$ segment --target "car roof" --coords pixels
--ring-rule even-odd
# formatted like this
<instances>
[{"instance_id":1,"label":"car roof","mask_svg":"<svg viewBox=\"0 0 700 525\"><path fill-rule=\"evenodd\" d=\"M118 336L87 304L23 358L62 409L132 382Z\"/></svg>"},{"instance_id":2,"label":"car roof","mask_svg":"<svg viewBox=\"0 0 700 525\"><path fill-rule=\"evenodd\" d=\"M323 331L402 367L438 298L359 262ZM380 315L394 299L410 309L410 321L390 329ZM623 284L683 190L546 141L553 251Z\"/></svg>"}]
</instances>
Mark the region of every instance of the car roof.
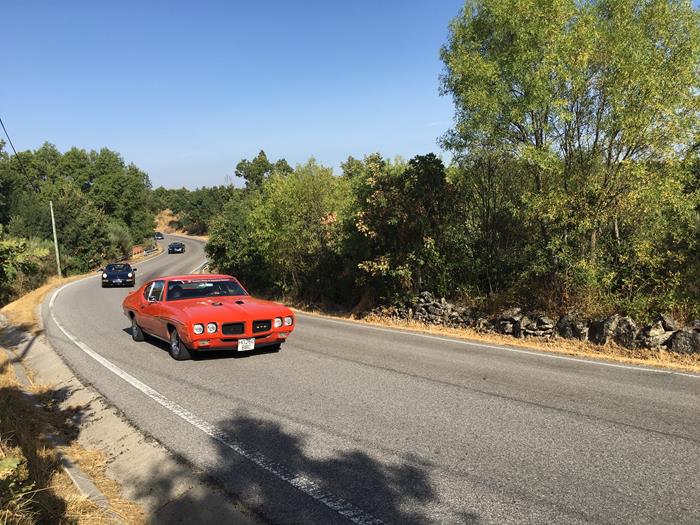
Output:
<instances>
[{"instance_id":1,"label":"car roof","mask_svg":"<svg viewBox=\"0 0 700 525\"><path fill-rule=\"evenodd\" d=\"M228 280L237 279L233 276L221 274L184 274L186 275L166 276L162 276L152 280L182 281L212 280Z\"/></svg>"}]
</instances>

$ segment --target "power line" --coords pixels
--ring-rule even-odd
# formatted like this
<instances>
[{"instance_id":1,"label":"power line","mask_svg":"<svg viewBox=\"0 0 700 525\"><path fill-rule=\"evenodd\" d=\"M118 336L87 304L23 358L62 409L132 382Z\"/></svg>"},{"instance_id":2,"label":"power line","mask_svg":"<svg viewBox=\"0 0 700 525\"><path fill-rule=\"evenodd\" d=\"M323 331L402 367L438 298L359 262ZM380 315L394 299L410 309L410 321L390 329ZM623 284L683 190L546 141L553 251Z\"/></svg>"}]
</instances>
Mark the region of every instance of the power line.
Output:
<instances>
[{"instance_id":1,"label":"power line","mask_svg":"<svg viewBox=\"0 0 700 525\"><path fill-rule=\"evenodd\" d=\"M26 181L36 192L41 191L34 183L30 178L23 164L21 159L18 154L3 122L0 117L0 125L2 128L14 153L14 155L18 162L20 166L22 172L25 176Z\"/></svg>"},{"instance_id":2,"label":"power line","mask_svg":"<svg viewBox=\"0 0 700 525\"><path fill-rule=\"evenodd\" d=\"M29 177L28 176L20 157L19 157L7 130L1 118L0 119L0 126L1 124L3 130L14 153L15 157L16 157L25 176Z\"/></svg>"}]
</instances>

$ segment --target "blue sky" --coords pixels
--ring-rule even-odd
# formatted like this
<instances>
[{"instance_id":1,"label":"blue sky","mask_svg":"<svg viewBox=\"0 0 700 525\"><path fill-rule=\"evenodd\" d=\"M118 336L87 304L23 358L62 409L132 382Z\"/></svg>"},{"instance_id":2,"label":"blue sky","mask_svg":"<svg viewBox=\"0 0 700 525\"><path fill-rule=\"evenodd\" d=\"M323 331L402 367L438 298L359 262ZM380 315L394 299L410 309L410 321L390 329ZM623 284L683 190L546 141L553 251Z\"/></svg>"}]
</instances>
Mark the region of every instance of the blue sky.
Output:
<instances>
[{"instance_id":1,"label":"blue sky","mask_svg":"<svg viewBox=\"0 0 700 525\"><path fill-rule=\"evenodd\" d=\"M435 141L450 125L453 112L451 100L438 94L439 48L446 41L448 24L462 4L462 0L325 2L315 2L11 2L2 6L4 55L0 88L0 113L18 150L33 149L48 140L64 150L74 145L92 150L107 146L148 172L155 186L177 187L222 184L241 158L252 158L262 147L272 159L284 157L293 165L313 156L326 165L337 167L348 155L359 157L376 150L389 157L440 151Z\"/></svg>"}]
</instances>

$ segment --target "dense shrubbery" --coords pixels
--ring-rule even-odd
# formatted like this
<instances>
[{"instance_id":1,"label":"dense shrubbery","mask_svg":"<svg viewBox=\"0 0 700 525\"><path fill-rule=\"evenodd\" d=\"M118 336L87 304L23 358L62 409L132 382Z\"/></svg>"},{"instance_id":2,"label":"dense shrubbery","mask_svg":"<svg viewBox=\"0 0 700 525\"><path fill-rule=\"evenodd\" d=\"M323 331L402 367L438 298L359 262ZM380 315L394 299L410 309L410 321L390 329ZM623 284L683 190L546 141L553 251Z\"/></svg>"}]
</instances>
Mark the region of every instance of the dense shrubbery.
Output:
<instances>
[{"instance_id":1,"label":"dense shrubbery","mask_svg":"<svg viewBox=\"0 0 700 525\"><path fill-rule=\"evenodd\" d=\"M670 309L681 315L698 315L700 271L698 260L698 192L690 187L696 175L685 165L655 166L646 186L637 188L628 203L629 209L618 209L617 225L596 240L595 254L585 236L586 246L556 240L551 222L543 229L539 218L559 216L571 228L569 236L584 229L568 203L545 214L533 209L533 195L517 174L518 166L488 158L472 159L447 168L432 154L391 162L374 153L362 160L348 159L339 178L312 160L288 173L272 173L254 190L234 190L233 196L211 222L208 252L220 270L235 274L256 291L276 291L289 297L348 305L392 301L428 288L442 295L473 299L485 305L515 304L552 311L577 310L590 315L616 311L640 316Z\"/></svg>"},{"instance_id":2,"label":"dense shrubbery","mask_svg":"<svg viewBox=\"0 0 700 525\"><path fill-rule=\"evenodd\" d=\"M54 146L47 143L35 151L19 152L19 158L8 155L0 140L0 242L3 247L0 260L3 270L0 276L0 304L42 283L48 275L56 273L54 253L49 254L52 236L49 201L53 201L62 267L67 274L88 271L106 260L120 259L129 255L133 244L151 237L153 229L153 214L149 206L150 184L148 176L133 165L127 165L118 154L107 149L89 152L74 148L62 154Z\"/></svg>"}]
</instances>

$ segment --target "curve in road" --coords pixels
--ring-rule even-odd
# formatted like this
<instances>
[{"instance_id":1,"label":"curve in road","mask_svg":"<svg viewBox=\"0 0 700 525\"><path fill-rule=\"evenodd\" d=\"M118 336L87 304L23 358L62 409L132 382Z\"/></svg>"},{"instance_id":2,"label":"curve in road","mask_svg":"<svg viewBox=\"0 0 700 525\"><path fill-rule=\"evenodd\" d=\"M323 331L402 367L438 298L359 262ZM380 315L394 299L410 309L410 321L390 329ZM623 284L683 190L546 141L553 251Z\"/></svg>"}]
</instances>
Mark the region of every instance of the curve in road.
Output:
<instances>
[{"instance_id":1,"label":"curve in road","mask_svg":"<svg viewBox=\"0 0 700 525\"><path fill-rule=\"evenodd\" d=\"M261 515L278 523L544 523L696 523L700 514L700 444L700 383L697 376L577 359L559 359L535 351L499 351L500 347L373 327L299 314L296 331L279 354L213 354L188 362L171 361L164 344L132 342L120 305L127 290L99 288L99 280L90 277L62 289L43 310L49 341L83 381L94 386L138 426ZM162 255L138 265L139 282L164 274L188 273L203 262L202 242L187 238L185 255Z\"/></svg>"}]
</instances>

